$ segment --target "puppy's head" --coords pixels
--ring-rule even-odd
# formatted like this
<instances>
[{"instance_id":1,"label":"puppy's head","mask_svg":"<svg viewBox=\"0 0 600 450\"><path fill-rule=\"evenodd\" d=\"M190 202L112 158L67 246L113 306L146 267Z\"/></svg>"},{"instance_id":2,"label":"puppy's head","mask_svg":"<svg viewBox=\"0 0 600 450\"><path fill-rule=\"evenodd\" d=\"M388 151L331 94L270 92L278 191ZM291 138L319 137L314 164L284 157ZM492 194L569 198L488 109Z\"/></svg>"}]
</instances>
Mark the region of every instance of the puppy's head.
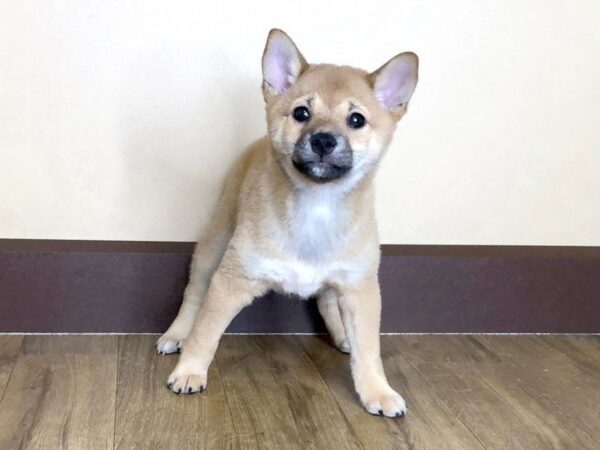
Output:
<instances>
[{"instance_id":1,"label":"puppy's head","mask_svg":"<svg viewBox=\"0 0 600 450\"><path fill-rule=\"evenodd\" d=\"M342 183L360 180L374 168L383 155L391 139L397 123L406 111L408 102L417 84L418 58L414 53L407 52L397 55L373 73L350 67L321 64L309 65L290 38L281 30L273 29L269 34L262 61L263 75L263 93L266 103L268 126L276 160L290 178L299 183Z\"/></svg>"}]
</instances>

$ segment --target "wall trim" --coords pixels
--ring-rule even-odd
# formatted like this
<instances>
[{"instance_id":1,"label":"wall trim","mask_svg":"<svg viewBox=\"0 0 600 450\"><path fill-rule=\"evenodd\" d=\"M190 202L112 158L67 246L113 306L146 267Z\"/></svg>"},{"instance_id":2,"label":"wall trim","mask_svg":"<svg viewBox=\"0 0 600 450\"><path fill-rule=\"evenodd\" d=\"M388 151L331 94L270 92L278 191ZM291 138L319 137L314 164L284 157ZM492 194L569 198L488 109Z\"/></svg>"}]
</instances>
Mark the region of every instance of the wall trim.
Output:
<instances>
[{"instance_id":1,"label":"wall trim","mask_svg":"<svg viewBox=\"0 0 600 450\"><path fill-rule=\"evenodd\" d=\"M443 245L381 244L381 251L383 255L405 256L475 256L501 257L569 257L600 258L600 246L545 246L523 245ZM65 252L69 253L84 252L109 253L158 253L191 254L196 242L176 241L120 241L98 240L22 239L0 239L0 252Z\"/></svg>"},{"instance_id":2,"label":"wall trim","mask_svg":"<svg viewBox=\"0 0 600 450\"><path fill-rule=\"evenodd\" d=\"M382 261L380 272L383 299L382 332L389 333L600 333L600 247L544 246L413 245L382 245ZM0 239L0 333L158 333L165 329L176 313L187 278L187 272L194 243L185 242ZM321 333L324 329L313 300L305 301L270 293L244 310L228 328L230 333Z\"/></svg>"}]
</instances>

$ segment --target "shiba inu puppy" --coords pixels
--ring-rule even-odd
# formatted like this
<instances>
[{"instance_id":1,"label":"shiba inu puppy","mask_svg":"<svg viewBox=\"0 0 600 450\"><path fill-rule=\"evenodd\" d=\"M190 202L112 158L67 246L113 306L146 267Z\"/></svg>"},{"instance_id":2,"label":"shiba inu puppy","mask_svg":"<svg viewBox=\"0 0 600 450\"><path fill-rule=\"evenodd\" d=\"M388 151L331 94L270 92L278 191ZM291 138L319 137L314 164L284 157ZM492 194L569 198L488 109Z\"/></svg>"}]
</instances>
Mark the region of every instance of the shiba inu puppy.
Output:
<instances>
[{"instance_id":1,"label":"shiba inu puppy","mask_svg":"<svg viewBox=\"0 0 600 450\"><path fill-rule=\"evenodd\" d=\"M207 373L222 335L233 318L256 297L271 289L304 297L316 296L319 310L337 347L351 355L351 368L356 392L369 413L395 417L403 416L406 409L404 399L388 385L381 360L379 336L381 301L378 279L379 243L374 208L373 179L379 162L386 151L399 120L404 114L417 83L418 57L412 52L400 53L373 73L350 67L325 64L308 64L291 39L282 31L274 29L269 34L262 60L263 78L262 90L266 104L268 135L251 145L232 169L226 181L216 210L194 253L189 281L178 316L156 345L160 353L183 352L166 383L175 393L190 394L203 391L207 385Z\"/></svg>"}]
</instances>

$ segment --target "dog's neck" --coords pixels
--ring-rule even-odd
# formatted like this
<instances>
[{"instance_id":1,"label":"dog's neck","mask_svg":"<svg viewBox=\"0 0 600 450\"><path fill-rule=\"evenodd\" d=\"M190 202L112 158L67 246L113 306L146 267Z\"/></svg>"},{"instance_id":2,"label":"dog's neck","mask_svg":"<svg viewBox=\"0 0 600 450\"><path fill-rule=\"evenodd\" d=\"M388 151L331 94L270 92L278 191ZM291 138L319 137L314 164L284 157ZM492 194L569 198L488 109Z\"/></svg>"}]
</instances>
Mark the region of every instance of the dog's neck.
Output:
<instances>
[{"instance_id":1,"label":"dog's neck","mask_svg":"<svg viewBox=\"0 0 600 450\"><path fill-rule=\"evenodd\" d=\"M368 173L359 180L341 180L321 184L292 178L271 157L272 169L277 172L276 181L271 187L273 198L277 199L272 206L276 208L281 227L289 237L295 252L304 259L311 260L318 259L342 249L364 229L366 224L375 220L373 202L373 173Z\"/></svg>"}]
</instances>

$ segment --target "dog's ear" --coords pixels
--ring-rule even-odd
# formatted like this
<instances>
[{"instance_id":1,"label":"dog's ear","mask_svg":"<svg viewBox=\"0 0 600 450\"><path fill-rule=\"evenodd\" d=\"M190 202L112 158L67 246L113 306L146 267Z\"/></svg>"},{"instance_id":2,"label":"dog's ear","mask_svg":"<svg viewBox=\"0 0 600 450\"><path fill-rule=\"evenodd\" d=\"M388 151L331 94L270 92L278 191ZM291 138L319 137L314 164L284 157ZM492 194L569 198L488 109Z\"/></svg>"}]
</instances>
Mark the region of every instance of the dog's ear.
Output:
<instances>
[{"instance_id":1,"label":"dog's ear","mask_svg":"<svg viewBox=\"0 0 600 450\"><path fill-rule=\"evenodd\" d=\"M418 78L418 59L417 55L411 52L404 52L394 57L369 76L377 99L383 108L393 113L402 114L406 109L406 107L415 89Z\"/></svg>"},{"instance_id":2,"label":"dog's ear","mask_svg":"<svg viewBox=\"0 0 600 450\"><path fill-rule=\"evenodd\" d=\"M286 90L293 84L294 84L300 75L308 66L304 58L288 35L281 30L277 29L272 29L269 34L262 58L263 82L263 94L266 101L275 96L281 95Z\"/></svg>"}]
</instances>

